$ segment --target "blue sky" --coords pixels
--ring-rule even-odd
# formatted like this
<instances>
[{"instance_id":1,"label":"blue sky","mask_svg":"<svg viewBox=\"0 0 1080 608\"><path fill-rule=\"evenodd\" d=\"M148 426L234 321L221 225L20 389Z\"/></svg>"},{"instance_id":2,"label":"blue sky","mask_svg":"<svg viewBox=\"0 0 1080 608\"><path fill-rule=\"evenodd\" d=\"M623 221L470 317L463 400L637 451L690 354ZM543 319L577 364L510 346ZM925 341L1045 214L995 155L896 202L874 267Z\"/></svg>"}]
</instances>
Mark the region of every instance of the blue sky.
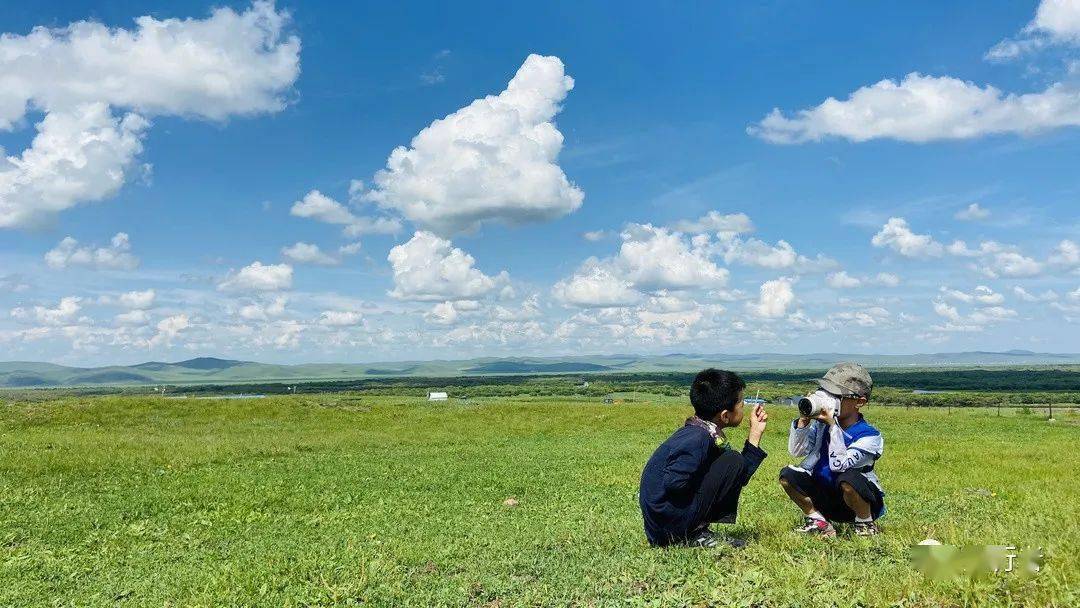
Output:
<instances>
[{"instance_id":1,"label":"blue sky","mask_svg":"<svg viewBox=\"0 0 1080 608\"><path fill-rule=\"evenodd\" d=\"M1021 349L1074 353L1080 332L1080 182L1080 2L910 3L895 7L855 3L672 7L625 3L615 13L607 3L343 5L332 3L69 2L1 7L0 110L0 276L0 359L92 364L215 355L277 362L350 361L622 352L924 352Z\"/></svg>"}]
</instances>

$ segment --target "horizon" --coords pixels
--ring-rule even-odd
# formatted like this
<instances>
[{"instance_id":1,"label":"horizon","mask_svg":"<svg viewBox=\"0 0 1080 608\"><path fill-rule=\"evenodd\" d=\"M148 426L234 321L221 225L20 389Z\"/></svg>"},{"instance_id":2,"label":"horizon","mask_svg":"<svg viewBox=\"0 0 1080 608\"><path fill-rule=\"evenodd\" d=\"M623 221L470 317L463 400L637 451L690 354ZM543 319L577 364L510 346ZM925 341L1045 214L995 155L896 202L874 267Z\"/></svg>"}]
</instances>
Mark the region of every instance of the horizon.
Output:
<instances>
[{"instance_id":1,"label":"horizon","mask_svg":"<svg viewBox=\"0 0 1080 608\"><path fill-rule=\"evenodd\" d=\"M1072 356L1080 339L1080 181L1072 167L1080 146L1080 3L917 3L905 12L882 6L657 6L625 2L618 10L567 3L491 8L483 3L354 6L255 1L65 2L0 7L0 76L9 84L0 99L0 359L90 367L187 360L212 351L224 359L286 365L612 356L860 354L867 357L1013 351Z\"/></svg>"},{"instance_id":2,"label":"horizon","mask_svg":"<svg viewBox=\"0 0 1080 608\"><path fill-rule=\"evenodd\" d=\"M91 369L101 367L131 367L154 363L173 365L203 360L264 365L298 366L313 365L369 365L373 364L466 362L484 359L505 360L558 360L604 358L619 358L660 359L672 357L700 358L711 357L718 358L728 356L744 358L773 356L810 358L819 356L912 358L937 356L978 355L994 355L1005 356L1012 355L1044 357L1072 357L1080 359L1080 352L1040 352L1021 349L1012 349L1005 351L946 351L907 353L888 353L820 352L797 353L783 352L731 353L710 352L676 352L657 354L628 353L624 352L565 355L522 355L487 357L375 360L353 361L301 361L293 363L278 363L246 359L238 359L212 355L200 355L178 360L136 360L126 363L105 363L97 365L81 365L74 363L59 363L51 361L17 360L0 360L0 365L24 363L57 365L67 367Z\"/></svg>"}]
</instances>

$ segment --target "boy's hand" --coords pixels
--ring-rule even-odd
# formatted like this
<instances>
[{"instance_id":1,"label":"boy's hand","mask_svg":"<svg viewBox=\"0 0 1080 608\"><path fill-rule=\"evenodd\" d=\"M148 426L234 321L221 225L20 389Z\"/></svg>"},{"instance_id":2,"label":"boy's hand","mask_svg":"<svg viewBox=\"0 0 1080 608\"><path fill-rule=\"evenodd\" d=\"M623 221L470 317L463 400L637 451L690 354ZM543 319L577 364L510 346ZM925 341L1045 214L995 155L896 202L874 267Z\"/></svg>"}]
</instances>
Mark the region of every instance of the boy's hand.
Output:
<instances>
[{"instance_id":1,"label":"boy's hand","mask_svg":"<svg viewBox=\"0 0 1080 608\"><path fill-rule=\"evenodd\" d=\"M835 420L832 413L829 409L825 409L814 417L816 419L821 421L830 426L834 424Z\"/></svg>"},{"instance_id":2,"label":"boy's hand","mask_svg":"<svg viewBox=\"0 0 1080 608\"><path fill-rule=\"evenodd\" d=\"M759 404L754 407L750 415L748 440L753 446L758 446L760 439L766 429L768 415L763 406Z\"/></svg>"}]
</instances>

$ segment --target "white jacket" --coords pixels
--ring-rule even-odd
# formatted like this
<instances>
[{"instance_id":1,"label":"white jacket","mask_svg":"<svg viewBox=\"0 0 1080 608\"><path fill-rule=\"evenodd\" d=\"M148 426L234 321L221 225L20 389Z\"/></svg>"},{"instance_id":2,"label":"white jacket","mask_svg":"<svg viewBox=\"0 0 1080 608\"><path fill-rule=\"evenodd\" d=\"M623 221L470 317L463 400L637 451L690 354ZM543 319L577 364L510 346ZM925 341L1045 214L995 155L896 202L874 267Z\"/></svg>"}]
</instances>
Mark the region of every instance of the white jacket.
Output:
<instances>
[{"instance_id":1,"label":"white jacket","mask_svg":"<svg viewBox=\"0 0 1080 608\"><path fill-rule=\"evenodd\" d=\"M821 441L829 439L829 469L836 473L851 470L863 475L880 490L884 491L873 468L874 464L882 454L884 447L883 438L880 432L869 424L860 416L859 421L847 429L842 429L838 423L829 427L821 421L815 420L802 429L798 428L798 419L793 420L789 432L788 450L792 456L805 456L796 468L811 474L818 463Z\"/></svg>"}]
</instances>

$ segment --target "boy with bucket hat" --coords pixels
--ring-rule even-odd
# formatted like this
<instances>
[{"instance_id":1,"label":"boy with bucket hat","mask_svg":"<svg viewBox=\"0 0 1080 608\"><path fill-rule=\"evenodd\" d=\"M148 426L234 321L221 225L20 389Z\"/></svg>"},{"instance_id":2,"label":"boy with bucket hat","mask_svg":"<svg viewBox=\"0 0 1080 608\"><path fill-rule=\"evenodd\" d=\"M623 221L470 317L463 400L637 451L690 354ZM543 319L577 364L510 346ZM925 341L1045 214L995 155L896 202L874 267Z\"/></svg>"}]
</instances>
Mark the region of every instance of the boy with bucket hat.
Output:
<instances>
[{"instance_id":1,"label":"boy with bucket hat","mask_svg":"<svg viewBox=\"0 0 1080 608\"><path fill-rule=\"evenodd\" d=\"M856 536L872 536L881 532L875 521L885 513L883 489L874 471L875 462L883 453L883 438L878 430L866 422L860 411L869 401L873 383L869 373L860 364L844 362L834 365L817 383L820 387L800 402L800 418L793 420L789 430L789 451L791 455L804 457L798 466L785 466L780 473L780 484L788 495L801 509L805 517L804 524L796 528L796 532L827 537L835 537L836 531L831 522L854 522Z\"/></svg>"}]
</instances>

